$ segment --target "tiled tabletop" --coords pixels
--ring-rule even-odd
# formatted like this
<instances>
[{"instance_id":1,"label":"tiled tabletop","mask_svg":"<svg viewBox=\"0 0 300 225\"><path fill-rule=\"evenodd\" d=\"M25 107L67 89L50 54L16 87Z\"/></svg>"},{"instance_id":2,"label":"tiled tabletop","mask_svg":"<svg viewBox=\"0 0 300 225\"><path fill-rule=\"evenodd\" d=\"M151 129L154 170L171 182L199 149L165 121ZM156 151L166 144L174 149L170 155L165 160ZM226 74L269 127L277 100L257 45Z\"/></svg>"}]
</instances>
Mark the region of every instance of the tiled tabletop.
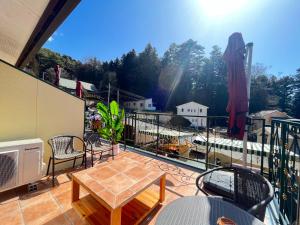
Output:
<instances>
[{"instance_id":1,"label":"tiled tabletop","mask_svg":"<svg viewBox=\"0 0 300 225\"><path fill-rule=\"evenodd\" d=\"M121 207L131 200L142 191L161 178L166 173L150 164L138 160L133 157L137 154L131 153L127 153L125 157L117 157L113 160L99 165L73 174L73 179L81 185L97 199L104 201L106 207L110 209Z\"/></svg>"}]
</instances>

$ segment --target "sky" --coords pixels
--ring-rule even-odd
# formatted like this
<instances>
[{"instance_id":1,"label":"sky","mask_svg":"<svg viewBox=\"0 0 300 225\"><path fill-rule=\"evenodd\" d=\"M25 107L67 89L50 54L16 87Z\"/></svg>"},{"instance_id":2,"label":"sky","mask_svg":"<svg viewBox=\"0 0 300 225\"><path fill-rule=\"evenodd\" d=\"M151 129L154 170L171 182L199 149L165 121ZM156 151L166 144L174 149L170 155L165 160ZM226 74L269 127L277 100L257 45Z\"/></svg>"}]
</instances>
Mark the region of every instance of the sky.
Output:
<instances>
[{"instance_id":1,"label":"sky","mask_svg":"<svg viewBox=\"0 0 300 225\"><path fill-rule=\"evenodd\" d=\"M208 54L211 50L212 45L218 45L224 50L227 44L228 38L232 32L242 32L245 43L254 42L253 57L253 64L261 63L268 67L268 73L279 76L295 74L296 70L300 67L300 0L295 0L108 0L82 0L72 13L48 40L43 46L82 61L91 57L96 57L102 61L114 59L133 49L140 53L148 43L152 43L161 58L171 43L181 44L189 39L193 39L206 48Z\"/></svg>"}]
</instances>

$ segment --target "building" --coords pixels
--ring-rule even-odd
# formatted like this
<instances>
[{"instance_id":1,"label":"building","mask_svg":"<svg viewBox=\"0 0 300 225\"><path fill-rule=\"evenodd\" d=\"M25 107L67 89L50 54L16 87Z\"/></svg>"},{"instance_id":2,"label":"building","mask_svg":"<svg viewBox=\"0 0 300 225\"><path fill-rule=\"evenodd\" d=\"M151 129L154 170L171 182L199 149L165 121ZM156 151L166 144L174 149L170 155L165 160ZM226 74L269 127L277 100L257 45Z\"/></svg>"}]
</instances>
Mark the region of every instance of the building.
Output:
<instances>
[{"instance_id":1,"label":"building","mask_svg":"<svg viewBox=\"0 0 300 225\"><path fill-rule=\"evenodd\" d=\"M59 81L59 86L64 88L65 89L69 91L73 94L75 94L76 88L76 82L77 81L64 78L60 78ZM90 93L94 93L98 91L94 84L89 83L81 81L80 81L82 85L83 89Z\"/></svg>"},{"instance_id":2,"label":"building","mask_svg":"<svg viewBox=\"0 0 300 225\"><path fill-rule=\"evenodd\" d=\"M157 107L153 106L152 98L147 98L149 99L144 99L132 101L128 101L124 102L124 106L126 109L140 111L155 111Z\"/></svg>"},{"instance_id":3,"label":"building","mask_svg":"<svg viewBox=\"0 0 300 225\"><path fill-rule=\"evenodd\" d=\"M280 118L287 119L291 117L287 115L287 113L279 111L280 110L264 110L249 115L250 118L253 119L252 126L252 131L262 128L262 119L266 120L265 121L265 125L267 126L270 126L271 124L272 118Z\"/></svg>"},{"instance_id":4,"label":"building","mask_svg":"<svg viewBox=\"0 0 300 225\"><path fill-rule=\"evenodd\" d=\"M191 122L191 126L196 127L206 127L206 120L208 107L193 101L190 102L176 106L177 110L177 115L179 115L183 116Z\"/></svg>"},{"instance_id":5,"label":"building","mask_svg":"<svg viewBox=\"0 0 300 225\"><path fill-rule=\"evenodd\" d=\"M98 90L94 84L89 83L81 81L80 81L82 85L83 89L83 97L86 102L86 106L92 106L96 104L100 101L103 101L103 98L100 97L98 93ZM60 78L59 82L59 86L70 93L74 95L76 95L76 82L77 81L64 78Z\"/></svg>"}]
</instances>

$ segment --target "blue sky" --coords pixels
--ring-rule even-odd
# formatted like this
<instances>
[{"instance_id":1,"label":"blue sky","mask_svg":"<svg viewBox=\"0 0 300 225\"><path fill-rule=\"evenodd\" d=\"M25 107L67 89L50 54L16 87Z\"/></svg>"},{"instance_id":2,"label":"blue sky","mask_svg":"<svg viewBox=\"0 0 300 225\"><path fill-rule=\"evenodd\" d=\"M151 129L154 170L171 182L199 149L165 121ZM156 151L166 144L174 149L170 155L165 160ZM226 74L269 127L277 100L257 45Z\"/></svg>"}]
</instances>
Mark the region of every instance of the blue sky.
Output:
<instances>
[{"instance_id":1,"label":"blue sky","mask_svg":"<svg viewBox=\"0 0 300 225\"><path fill-rule=\"evenodd\" d=\"M69 55L76 59L83 60L94 56L103 61L116 58L134 48L138 52L142 51L147 43L151 43L157 50L160 57L172 42L179 44L191 38L205 47L208 53L213 45L218 45L224 50L227 43L228 36L235 31L242 32L245 42L254 42L253 63L258 62L270 67L268 72L278 75L294 74L296 69L300 67L300 1L296 0L109 0L83 0L73 12L51 37L44 46L60 53Z\"/></svg>"}]
</instances>

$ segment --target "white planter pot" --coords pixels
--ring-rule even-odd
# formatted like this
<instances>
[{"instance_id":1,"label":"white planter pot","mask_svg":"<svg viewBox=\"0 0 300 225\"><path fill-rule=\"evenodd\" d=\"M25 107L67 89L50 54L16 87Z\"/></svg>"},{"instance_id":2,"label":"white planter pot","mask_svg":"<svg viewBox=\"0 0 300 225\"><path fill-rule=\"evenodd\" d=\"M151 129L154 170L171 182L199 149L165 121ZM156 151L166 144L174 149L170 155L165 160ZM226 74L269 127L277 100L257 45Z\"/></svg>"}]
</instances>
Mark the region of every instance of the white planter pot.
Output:
<instances>
[{"instance_id":1,"label":"white planter pot","mask_svg":"<svg viewBox=\"0 0 300 225\"><path fill-rule=\"evenodd\" d=\"M115 156L119 154L120 151L119 144L116 144L112 146L113 150L113 155L115 155Z\"/></svg>"}]
</instances>

